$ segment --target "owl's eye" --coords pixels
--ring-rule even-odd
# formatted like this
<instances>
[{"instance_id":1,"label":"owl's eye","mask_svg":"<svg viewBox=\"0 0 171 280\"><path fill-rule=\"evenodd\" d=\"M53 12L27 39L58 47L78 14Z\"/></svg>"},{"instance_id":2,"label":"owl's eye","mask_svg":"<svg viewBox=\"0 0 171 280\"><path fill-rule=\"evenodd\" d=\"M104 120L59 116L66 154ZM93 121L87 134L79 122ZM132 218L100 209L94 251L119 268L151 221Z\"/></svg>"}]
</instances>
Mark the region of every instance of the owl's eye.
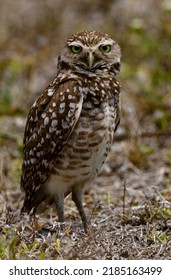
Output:
<instances>
[{"instance_id":1,"label":"owl's eye","mask_svg":"<svg viewBox=\"0 0 171 280\"><path fill-rule=\"evenodd\" d=\"M111 45L101 45L99 48L102 53L109 53L111 50Z\"/></svg>"},{"instance_id":2,"label":"owl's eye","mask_svg":"<svg viewBox=\"0 0 171 280\"><path fill-rule=\"evenodd\" d=\"M77 45L75 46L71 46L71 51L74 53L78 53L82 51L82 47Z\"/></svg>"}]
</instances>

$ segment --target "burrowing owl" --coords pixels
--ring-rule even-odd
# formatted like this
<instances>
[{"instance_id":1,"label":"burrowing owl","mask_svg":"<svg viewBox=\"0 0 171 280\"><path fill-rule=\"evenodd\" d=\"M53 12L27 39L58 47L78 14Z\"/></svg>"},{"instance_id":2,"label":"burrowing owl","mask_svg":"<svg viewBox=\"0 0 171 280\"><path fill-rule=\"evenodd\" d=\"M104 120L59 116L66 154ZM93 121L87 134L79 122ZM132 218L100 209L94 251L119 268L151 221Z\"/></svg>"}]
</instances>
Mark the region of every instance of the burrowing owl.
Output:
<instances>
[{"instance_id":1,"label":"burrowing owl","mask_svg":"<svg viewBox=\"0 0 171 280\"><path fill-rule=\"evenodd\" d=\"M119 122L119 100L120 86L115 77L120 68L120 49L117 43L106 34L95 31L84 31L74 35L66 42L59 55L57 67L57 74L41 96L37 100L32 106L27 120L24 137L24 158L22 168L21 187L25 192L25 199L22 210L24 212L35 212L38 207L42 202L47 201L51 203L55 201L59 222L64 222L64 198L70 193L72 193L72 198L77 207L83 223L85 231L87 231L87 219L82 204L82 196L85 190L100 171L111 147L113 136Z\"/></svg>"}]
</instances>

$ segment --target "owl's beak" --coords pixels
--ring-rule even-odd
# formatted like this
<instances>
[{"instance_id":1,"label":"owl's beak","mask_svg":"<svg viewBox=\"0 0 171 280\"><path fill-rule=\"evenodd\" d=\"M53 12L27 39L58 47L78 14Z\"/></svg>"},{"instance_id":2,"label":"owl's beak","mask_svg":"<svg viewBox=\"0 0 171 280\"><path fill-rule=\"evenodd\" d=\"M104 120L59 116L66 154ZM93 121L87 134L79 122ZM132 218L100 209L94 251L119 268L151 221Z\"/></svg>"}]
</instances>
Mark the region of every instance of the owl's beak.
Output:
<instances>
[{"instance_id":1,"label":"owl's beak","mask_svg":"<svg viewBox=\"0 0 171 280\"><path fill-rule=\"evenodd\" d=\"M88 55L87 59L88 63L89 69L93 69L92 68L95 58L92 52L89 52Z\"/></svg>"}]
</instances>

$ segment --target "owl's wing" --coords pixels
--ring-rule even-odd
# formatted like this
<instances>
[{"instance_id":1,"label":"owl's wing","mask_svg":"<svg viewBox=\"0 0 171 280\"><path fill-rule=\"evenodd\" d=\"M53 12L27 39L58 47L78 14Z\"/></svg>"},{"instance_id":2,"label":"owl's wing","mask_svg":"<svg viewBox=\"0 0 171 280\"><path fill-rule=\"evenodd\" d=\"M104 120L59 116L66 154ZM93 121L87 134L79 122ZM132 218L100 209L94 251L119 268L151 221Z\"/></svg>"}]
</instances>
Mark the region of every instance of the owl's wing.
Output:
<instances>
[{"instance_id":1,"label":"owl's wing","mask_svg":"<svg viewBox=\"0 0 171 280\"><path fill-rule=\"evenodd\" d=\"M47 179L58 155L59 155L71 134L79 118L81 111L83 100L83 96L79 93L78 84L73 80L69 80L57 86L53 85L48 87L43 95L39 97L37 101L32 106L27 120L24 138L24 157L22 169L21 188L25 190L28 200L34 192L38 190Z\"/></svg>"}]
</instances>

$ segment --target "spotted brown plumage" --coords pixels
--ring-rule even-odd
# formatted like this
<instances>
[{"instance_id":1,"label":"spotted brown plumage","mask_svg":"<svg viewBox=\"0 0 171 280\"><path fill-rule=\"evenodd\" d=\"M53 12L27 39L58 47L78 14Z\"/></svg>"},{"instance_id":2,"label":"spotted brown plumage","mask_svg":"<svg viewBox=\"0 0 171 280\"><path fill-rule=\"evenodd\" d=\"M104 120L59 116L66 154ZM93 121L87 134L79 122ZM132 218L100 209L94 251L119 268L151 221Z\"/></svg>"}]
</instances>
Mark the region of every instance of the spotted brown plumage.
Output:
<instances>
[{"instance_id":1,"label":"spotted brown plumage","mask_svg":"<svg viewBox=\"0 0 171 280\"><path fill-rule=\"evenodd\" d=\"M87 221L82 204L82 195L85 189L90 186L93 180L101 170L110 149L113 139L113 135L119 122L119 100L120 86L115 77L119 71L120 63L120 47L106 34L94 31L86 31L75 34L71 37L61 51L58 59L57 74L45 91L32 106L27 120L24 137L24 158L22 168L21 187L25 192L25 199L22 210L24 212L35 212L41 203L45 201L51 202L55 202L59 221L64 222L64 198L70 193L72 193L72 198L78 209L86 232L87 228Z\"/></svg>"}]
</instances>

